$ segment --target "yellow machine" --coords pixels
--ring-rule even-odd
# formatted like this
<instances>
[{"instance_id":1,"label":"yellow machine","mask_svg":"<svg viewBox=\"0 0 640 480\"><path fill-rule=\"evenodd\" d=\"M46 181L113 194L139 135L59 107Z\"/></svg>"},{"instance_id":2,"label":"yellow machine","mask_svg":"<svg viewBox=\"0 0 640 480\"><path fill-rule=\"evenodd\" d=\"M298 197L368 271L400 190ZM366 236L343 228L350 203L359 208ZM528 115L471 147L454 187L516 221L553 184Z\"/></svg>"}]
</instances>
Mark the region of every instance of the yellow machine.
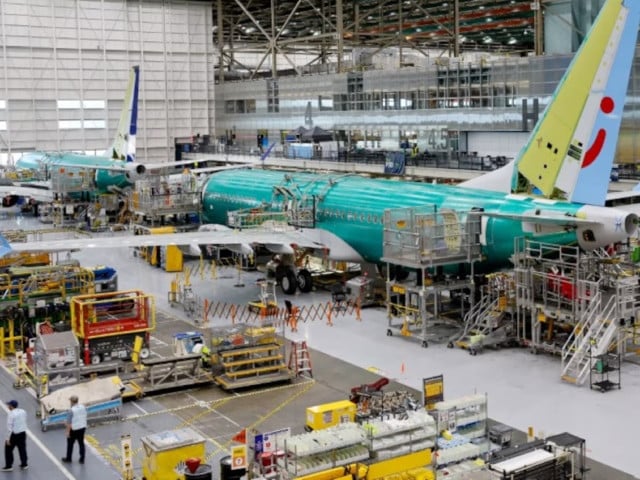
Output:
<instances>
[{"instance_id":1,"label":"yellow machine","mask_svg":"<svg viewBox=\"0 0 640 480\"><path fill-rule=\"evenodd\" d=\"M278 305L276 297L276 283L268 280L257 281L260 288L260 298L257 300L248 302L248 306L249 310L259 314L261 316L277 315L278 311Z\"/></svg>"},{"instance_id":2,"label":"yellow machine","mask_svg":"<svg viewBox=\"0 0 640 480\"><path fill-rule=\"evenodd\" d=\"M355 421L355 417L357 409L356 404L348 400L345 400L308 407L306 410L306 419L305 430L310 431L324 429L342 423Z\"/></svg>"},{"instance_id":3,"label":"yellow machine","mask_svg":"<svg viewBox=\"0 0 640 480\"><path fill-rule=\"evenodd\" d=\"M295 480L351 480L354 478L365 478L366 468L364 465L356 464L351 464L351 465L329 469L296 478Z\"/></svg>"},{"instance_id":4,"label":"yellow machine","mask_svg":"<svg viewBox=\"0 0 640 480\"><path fill-rule=\"evenodd\" d=\"M0 259L0 269L4 269L15 266L24 266L28 267L33 266L44 266L51 265L51 254L47 252L43 253L33 252L12 252Z\"/></svg>"},{"instance_id":5,"label":"yellow machine","mask_svg":"<svg viewBox=\"0 0 640 480\"><path fill-rule=\"evenodd\" d=\"M431 449L424 449L409 454L396 457L368 465L357 463L325 470L303 476L297 477L294 480L352 480L354 477L362 480L435 480L435 475L433 471L429 466L431 462Z\"/></svg>"},{"instance_id":6,"label":"yellow machine","mask_svg":"<svg viewBox=\"0 0 640 480\"><path fill-rule=\"evenodd\" d=\"M188 458L205 458L205 439L191 428L184 428L179 430L167 431L149 435L141 438L145 455L143 461L143 477L147 480L164 480L168 479L185 480L181 470Z\"/></svg>"},{"instance_id":7,"label":"yellow machine","mask_svg":"<svg viewBox=\"0 0 640 480\"><path fill-rule=\"evenodd\" d=\"M408 454L389 459L369 465L366 477L369 480L383 479L389 477L399 474L403 474L401 478L417 480L433 480L435 476L432 470L424 467L431 464L431 449L425 449Z\"/></svg>"},{"instance_id":8,"label":"yellow machine","mask_svg":"<svg viewBox=\"0 0 640 480\"><path fill-rule=\"evenodd\" d=\"M151 265L163 268L166 272L181 272L183 269L183 254L179 247L174 245L169 245L165 247L152 246L146 247L135 247L136 255L143 259ZM153 235L160 234L176 233L176 228L172 226L156 227L149 227L136 225L134 228L134 234L139 235L145 235L149 234Z\"/></svg>"}]
</instances>

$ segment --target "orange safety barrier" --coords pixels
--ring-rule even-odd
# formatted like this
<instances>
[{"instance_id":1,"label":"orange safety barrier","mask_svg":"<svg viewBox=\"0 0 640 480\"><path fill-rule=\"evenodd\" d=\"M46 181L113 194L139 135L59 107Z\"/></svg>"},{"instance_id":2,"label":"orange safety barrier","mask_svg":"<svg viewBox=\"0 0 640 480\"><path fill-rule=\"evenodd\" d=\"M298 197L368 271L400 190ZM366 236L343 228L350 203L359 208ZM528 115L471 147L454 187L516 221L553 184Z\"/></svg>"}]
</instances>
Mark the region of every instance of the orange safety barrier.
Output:
<instances>
[{"instance_id":1,"label":"orange safety barrier","mask_svg":"<svg viewBox=\"0 0 640 480\"><path fill-rule=\"evenodd\" d=\"M231 304L224 302L216 302L205 299L202 305L202 319L205 324L209 322L209 318L225 320L230 320L232 324L239 323L251 323L260 324L269 323L275 326L288 326L293 332L297 331L299 322L326 320L326 325L333 326L334 320L339 317L355 317L356 320L361 321L361 310L359 302L345 302L339 306L331 302L300 306L291 305L290 308L274 307L257 310L246 305Z\"/></svg>"}]
</instances>

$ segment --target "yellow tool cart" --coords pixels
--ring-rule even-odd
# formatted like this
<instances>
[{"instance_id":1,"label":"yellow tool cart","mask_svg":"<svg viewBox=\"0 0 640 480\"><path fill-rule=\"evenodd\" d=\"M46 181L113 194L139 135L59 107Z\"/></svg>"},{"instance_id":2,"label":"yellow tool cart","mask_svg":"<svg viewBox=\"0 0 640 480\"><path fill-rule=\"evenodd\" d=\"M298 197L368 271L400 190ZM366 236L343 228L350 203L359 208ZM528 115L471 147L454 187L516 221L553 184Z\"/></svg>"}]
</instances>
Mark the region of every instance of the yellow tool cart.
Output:
<instances>
[{"instance_id":1,"label":"yellow tool cart","mask_svg":"<svg viewBox=\"0 0 640 480\"><path fill-rule=\"evenodd\" d=\"M153 434L141 438L145 454L143 461L143 477L147 480L185 479L184 472L187 459L194 458L205 459L205 439L190 427L181 429Z\"/></svg>"},{"instance_id":2,"label":"yellow tool cart","mask_svg":"<svg viewBox=\"0 0 640 480\"><path fill-rule=\"evenodd\" d=\"M357 409L356 404L348 400L344 400L308 407L306 410L306 419L305 430L310 431L324 429L341 423L350 422L354 422Z\"/></svg>"}]
</instances>

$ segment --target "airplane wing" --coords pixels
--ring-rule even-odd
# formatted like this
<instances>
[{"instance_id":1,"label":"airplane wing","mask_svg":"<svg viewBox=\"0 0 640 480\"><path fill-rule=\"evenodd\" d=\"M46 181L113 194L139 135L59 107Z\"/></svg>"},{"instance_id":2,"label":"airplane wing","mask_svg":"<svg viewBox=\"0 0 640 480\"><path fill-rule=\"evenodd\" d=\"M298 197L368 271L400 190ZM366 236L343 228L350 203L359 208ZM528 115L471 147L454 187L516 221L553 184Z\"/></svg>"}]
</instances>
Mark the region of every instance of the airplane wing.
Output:
<instances>
[{"instance_id":1,"label":"airplane wing","mask_svg":"<svg viewBox=\"0 0 640 480\"><path fill-rule=\"evenodd\" d=\"M8 196L12 195L27 198L31 198L39 202L49 202L53 201L53 192L50 190L39 186L35 187L31 187L26 184L21 186L13 185L0 185L0 196Z\"/></svg>"},{"instance_id":2,"label":"airplane wing","mask_svg":"<svg viewBox=\"0 0 640 480\"><path fill-rule=\"evenodd\" d=\"M167 234L143 235L124 235L104 236L92 238L84 238L8 244L5 239L0 238L0 257L11 251L25 252L42 251L61 251L97 248L144 247L174 245L178 246L217 245L248 254L253 252L251 245L258 244L275 247L280 252L293 253L295 247L321 249L323 245L308 238L301 232L295 230L287 231L278 231L261 229L241 230L221 229L215 230Z\"/></svg>"},{"instance_id":3,"label":"airplane wing","mask_svg":"<svg viewBox=\"0 0 640 480\"><path fill-rule=\"evenodd\" d=\"M237 164L221 166L196 168L188 168L189 172L196 174L206 173L210 173L227 170L233 170L247 168L251 168L260 164L258 161L241 164ZM189 160L187 161L181 161L168 163L144 164L146 171L151 171L156 173L163 170L170 170L175 174L174 167L192 165L199 162L203 164L203 160Z\"/></svg>"}]
</instances>

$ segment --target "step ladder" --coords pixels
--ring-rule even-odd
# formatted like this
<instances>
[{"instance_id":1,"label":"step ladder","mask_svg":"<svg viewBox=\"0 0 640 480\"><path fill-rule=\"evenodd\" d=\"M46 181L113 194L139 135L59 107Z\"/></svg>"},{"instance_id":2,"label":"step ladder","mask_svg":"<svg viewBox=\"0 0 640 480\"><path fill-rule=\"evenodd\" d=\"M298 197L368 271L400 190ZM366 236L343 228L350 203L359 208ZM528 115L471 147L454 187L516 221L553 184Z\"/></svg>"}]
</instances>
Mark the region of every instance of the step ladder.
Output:
<instances>
[{"instance_id":1,"label":"step ladder","mask_svg":"<svg viewBox=\"0 0 640 480\"><path fill-rule=\"evenodd\" d=\"M294 373L296 377L301 376L306 376L313 379L313 377L311 361L306 341L292 341L288 367Z\"/></svg>"}]
</instances>

